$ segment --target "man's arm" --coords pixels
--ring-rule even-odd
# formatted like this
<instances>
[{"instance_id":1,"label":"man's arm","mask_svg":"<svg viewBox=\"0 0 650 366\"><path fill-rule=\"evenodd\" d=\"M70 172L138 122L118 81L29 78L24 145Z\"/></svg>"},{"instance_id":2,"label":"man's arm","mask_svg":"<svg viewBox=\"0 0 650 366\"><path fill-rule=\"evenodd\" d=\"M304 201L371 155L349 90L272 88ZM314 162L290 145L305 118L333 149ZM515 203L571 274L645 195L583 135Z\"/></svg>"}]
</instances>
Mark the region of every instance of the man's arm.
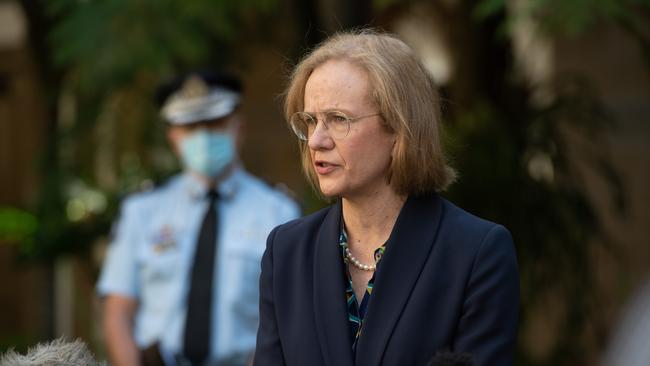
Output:
<instances>
[{"instance_id":1,"label":"man's arm","mask_svg":"<svg viewBox=\"0 0 650 366\"><path fill-rule=\"evenodd\" d=\"M100 277L97 286L97 290L103 305L103 313L102 318L104 342L107 351L107 355L112 365L119 366L137 366L141 365L140 356L133 336L134 320L138 305L139 288L137 278L136 254L137 250L136 243L142 242L142 227L140 217L145 216L141 207L134 198L129 198L122 204L120 217L116 222L113 229L111 243L108 249Z\"/></svg>"},{"instance_id":2,"label":"man's arm","mask_svg":"<svg viewBox=\"0 0 650 366\"><path fill-rule=\"evenodd\" d=\"M111 365L118 366L138 366L141 364L139 351L133 337L133 318L138 305L135 299L128 297L119 295L109 294L103 300L104 306L103 325L105 342L107 347L107 352Z\"/></svg>"}]
</instances>

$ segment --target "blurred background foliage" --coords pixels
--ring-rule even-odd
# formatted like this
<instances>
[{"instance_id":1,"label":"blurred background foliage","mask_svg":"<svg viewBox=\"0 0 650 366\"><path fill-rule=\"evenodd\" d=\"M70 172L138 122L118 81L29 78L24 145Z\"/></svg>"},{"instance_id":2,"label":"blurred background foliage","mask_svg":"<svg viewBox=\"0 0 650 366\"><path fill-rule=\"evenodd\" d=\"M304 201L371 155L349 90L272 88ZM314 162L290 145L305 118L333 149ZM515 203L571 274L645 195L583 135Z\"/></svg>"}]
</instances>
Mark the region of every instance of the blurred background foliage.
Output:
<instances>
[{"instance_id":1,"label":"blurred background foliage","mask_svg":"<svg viewBox=\"0 0 650 366\"><path fill-rule=\"evenodd\" d=\"M532 20L546 37L575 36L603 22L620 28L637 43L650 67L650 40L647 30L650 7L649 0L536 0L508 2L504 0L459 1L379 0L345 3L336 17L334 30L370 25L390 29L391 21L415 8L439 25L457 72L442 88L446 141L452 163L460 173L460 180L445 195L465 209L509 227L517 244L522 284L522 334L526 330L529 311L538 310L551 296L562 315L553 348L541 359L530 356L525 346L519 346L517 365L583 365L588 350L605 342L607 325L598 321L599 302L593 291L595 269L590 259L593 245L604 245L613 252L584 188L587 183L576 166L576 160L585 161L598 171L621 215L625 214L624 184L608 161L608 152L602 136L617 124L589 83L573 76L562 77L558 83L538 84L524 77L515 57L513 30L521 20ZM21 2L29 19L31 40L46 90L49 116L47 142L40 165L42 181L39 198L31 209L0 208L0 237L20 244L25 259L49 262L65 253L86 254L93 244L106 238L120 200L125 194L154 184L179 168L168 147L151 97L157 82L187 68L229 66L239 42L251 35L272 40L278 23L297 34L286 56L290 64L329 33L320 1L294 2L292 12L284 11L281 0L214 1L184 0L26 1ZM324 205L305 187L293 187L309 211ZM573 144L573 135L587 140L586 145ZM594 337L584 337L588 325L595 333Z\"/></svg>"},{"instance_id":2,"label":"blurred background foliage","mask_svg":"<svg viewBox=\"0 0 650 366\"><path fill-rule=\"evenodd\" d=\"M115 215L119 196L151 185L177 168L176 162L167 147L151 96L157 83L176 72L191 68L224 66L233 39L249 17L268 12L275 1L264 0L242 1L138 1L112 0L99 2L70 0L51 2L26 1L24 5L34 22L45 26L31 35L43 61L43 73L47 75L51 116L47 151L42 161L44 180L38 209L39 223L36 244L25 253L34 258L50 259L58 254L80 250L92 243L94 238L106 234Z\"/></svg>"}]
</instances>

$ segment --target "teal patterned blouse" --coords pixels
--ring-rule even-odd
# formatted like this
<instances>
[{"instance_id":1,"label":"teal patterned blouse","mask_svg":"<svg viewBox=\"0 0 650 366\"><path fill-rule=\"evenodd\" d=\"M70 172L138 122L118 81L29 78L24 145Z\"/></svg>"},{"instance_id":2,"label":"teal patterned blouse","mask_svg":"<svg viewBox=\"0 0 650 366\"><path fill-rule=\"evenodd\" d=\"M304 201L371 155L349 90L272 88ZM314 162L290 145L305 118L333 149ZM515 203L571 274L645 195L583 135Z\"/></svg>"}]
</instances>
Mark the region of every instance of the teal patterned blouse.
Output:
<instances>
[{"instance_id":1,"label":"teal patterned blouse","mask_svg":"<svg viewBox=\"0 0 650 366\"><path fill-rule=\"evenodd\" d=\"M348 267L348 259L345 253L348 246L347 234L342 228L339 240L339 244L342 252L342 256L345 266L345 271L347 280L346 291L346 296L348 313L348 317L352 342L352 346L353 356L356 355L356 349L357 341L362 331L364 319L370 299L372 293L375 276L374 274L369 281L364 295L360 305L354 291L352 281ZM374 255L376 266L378 266L385 250L385 244L375 250Z\"/></svg>"}]
</instances>

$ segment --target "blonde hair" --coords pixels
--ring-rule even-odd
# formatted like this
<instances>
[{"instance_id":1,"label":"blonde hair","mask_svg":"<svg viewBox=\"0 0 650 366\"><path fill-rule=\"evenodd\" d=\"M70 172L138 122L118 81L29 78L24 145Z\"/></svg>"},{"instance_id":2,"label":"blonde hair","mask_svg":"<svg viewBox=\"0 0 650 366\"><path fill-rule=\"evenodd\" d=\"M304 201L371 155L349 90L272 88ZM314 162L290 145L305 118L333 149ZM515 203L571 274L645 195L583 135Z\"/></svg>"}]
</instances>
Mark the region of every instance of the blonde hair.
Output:
<instances>
[{"instance_id":1,"label":"blonde hair","mask_svg":"<svg viewBox=\"0 0 650 366\"><path fill-rule=\"evenodd\" d=\"M345 60L361 67L367 72L369 80L370 100L377 107L388 130L396 134L397 139L388 176L391 187L398 195L419 195L443 190L455 180L456 173L447 163L441 147L439 97L435 84L411 48L395 36L367 29L356 31L336 34L323 42L301 60L294 70L285 94L285 116L287 120L296 112L303 111L305 86L312 72L319 66L332 59ZM316 191L320 191L317 179L306 142L300 141L303 171Z\"/></svg>"}]
</instances>

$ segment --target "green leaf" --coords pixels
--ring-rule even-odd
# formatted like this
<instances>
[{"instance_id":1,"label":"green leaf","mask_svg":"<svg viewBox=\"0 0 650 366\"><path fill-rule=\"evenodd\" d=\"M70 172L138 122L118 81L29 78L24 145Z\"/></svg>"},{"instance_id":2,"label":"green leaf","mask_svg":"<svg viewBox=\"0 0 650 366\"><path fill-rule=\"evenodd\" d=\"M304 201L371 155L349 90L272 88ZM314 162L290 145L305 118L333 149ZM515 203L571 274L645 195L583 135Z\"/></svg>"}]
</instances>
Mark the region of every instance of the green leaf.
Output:
<instances>
[{"instance_id":1,"label":"green leaf","mask_svg":"<svg viewBox=\"0 0 650 366\"><path fill-rule=\"evenodd\" d=\"M475 18L480 19L484 19L494 15L499 12L504 10L506 5L505 0L483 0L475 6L473 14Z\"/></svg>"},{"instance_id":2,"label":"green leaf","mask_svg":"<svg viewBox=\"0 0 650 366\"><path fill-rule=\"evenodd\" d=\"M28 212L12 207L0 207L0 242L12 242L23 243L31 241L38 225L35 216Z\"/></svg>"}]
</instances>

